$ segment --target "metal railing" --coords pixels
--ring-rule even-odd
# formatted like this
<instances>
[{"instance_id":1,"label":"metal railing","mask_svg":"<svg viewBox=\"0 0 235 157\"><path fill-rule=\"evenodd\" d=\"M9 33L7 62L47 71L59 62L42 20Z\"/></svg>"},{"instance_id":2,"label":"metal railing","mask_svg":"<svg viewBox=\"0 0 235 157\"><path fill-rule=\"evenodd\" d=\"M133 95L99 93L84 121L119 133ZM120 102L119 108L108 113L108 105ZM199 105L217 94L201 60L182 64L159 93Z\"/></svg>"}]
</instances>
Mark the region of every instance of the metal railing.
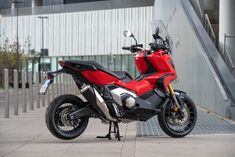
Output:
<instances>
[{"instance_id":1,"label":"metal railing","mask_svg":"<svg viewBox=\"0 0 235 157\"><path fill-rule=\"evenodd\" d=\"M207 13L204 14L202 10L201 6L198 0L196 0L197 13L204 26L205 29L215 46L218 48L217 41L217 39L213 28L208 15ZM235 78L235 66L232 59L230 53L232 51L227 48L226 47L226 40L229 38L234 38L235 40L235 36L225 34L224 41L224 47L223 52L220 52L221 55L229 69ZM191 3L192 5L192 2Z\"/></svg>"},{"instance_id":2,"label":"metal railing","mask_svg":"<svg viewBox=\"0 0 235 157\"><path fill-rule=\"evenodd\" d=\"M224 52L223 57L225 62L229 67L229 68L232 73L234 72L235 68L233 61L232 61L230 53L228 49L225 49Z\"/></svg>"},{"instance_id":3,"label":"metal railing","mask_svg":"<svg viewBox=\"0 0 235 157\"><path fill-rule=\"evenodd\" d=\"M212 40L215 45L216 45L216 37L212 26L209 18L208 14L205 13L204 16L204 25L205 29Z\"/></svg>"},{"instance_id":4,"label":"metal railing","mask_svg":"<svg viewBox=\"0 0 235 157\"><path fill-rule=\"evenodd\" d=\"M230 70L234 77L235 77L235 66L230 54L231 51L228 49L227 44L227 39L234 39L235 41L235 36L233 35L226 35L225 33L224 38L224 44L223 53L222 55L226 64L228 65Z\"/></svg>"},{"instance_id":5,"label":"metal railing","mask_svg":"<svg viewBox=\"0 0 235 157\"><path fill-rule=\"evenodd\" d=\"M201 22L202 20L203 22L204 14L202 10L201 6L199 2L199 0L196 0L197 5L200 15Z\"/></svg>"},{"instance_id":6,"label":"metal railing","mask_svg":"<svg viewBox=\"0 0 235 157\"><path fill-rule=\"evenodd\" d=\"M37 81L33 82L32 77L32 72L28 72L28 76L25 70L22 70L21 75L22 76L18 76L18 74L17 70L14 70L14 78L13 89L9 89L9 71L8 69L4 69L4 116L5 118L9 118L11 114L15 115L19 115L19 111L22 111L22 113L26 112L29 110L33 111L36 108L34 107L38 108L47 106L54 97L64 94L70 94L79 95L79 92L71 76L66 74L62 74L55 78L53 83L50 87L45 95L40 95L38 94L40 86L41 85L39 81L39 72L36 72L36 80ZM44 79L42 73L42 79ZM28 80L28 82L25 81Z\"/></svg>"}]
</instances>

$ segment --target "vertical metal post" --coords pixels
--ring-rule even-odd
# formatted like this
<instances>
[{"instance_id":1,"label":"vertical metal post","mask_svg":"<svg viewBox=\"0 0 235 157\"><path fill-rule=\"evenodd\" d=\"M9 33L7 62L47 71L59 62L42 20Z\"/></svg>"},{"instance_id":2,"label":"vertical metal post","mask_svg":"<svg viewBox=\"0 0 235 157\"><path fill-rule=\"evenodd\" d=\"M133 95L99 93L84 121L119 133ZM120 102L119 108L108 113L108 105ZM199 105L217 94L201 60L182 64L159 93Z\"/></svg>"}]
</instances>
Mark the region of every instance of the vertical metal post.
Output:
<instances>
[{"instance_id":1,"label":"vertical metal post","mask_svg":"<svg viewBox=\"0 0 235 157\"><path fill-rule=\"evenodd\" d=\"M58 94L61 95L62 95L62 75L59 75L59 90Z\"/></svg>"},{"instance_id":2,"label":"vertical metal post","mask_svg":"<svg viewBox=\"0 0 235 157\"><path fill-rule=\"evenodd\" d=\"M45 99L46 95L41 95L42 101L42 106L45 107ZM43 72L41 70L41 81L42 79L41 84L44 79L45 79L44 76Z\"/></svg>"},{"instance_id":3,"label":"vertical metal post","mask_svg":"<svg viewBox=\"0 0 235 157\"><path fill-rule=\"evenodd\" d=\"M54 98L55 93L54 95L55 90L54 92L55 86L55 82L56 84L55 80L56 81L54 78L54 83L52 85L52 99L54 99Z\"/></svg>"},{"instance_id":4,"label":"vertical metal post","mask_svg":"<svg viewBox=\"0 0 235 157\"><path fill-rule=\"evenodd\" d=\"M69 93L72 94L72 89L71 91L72 85L71 86L72 81L70 75L69 78Z\"/></svg>"},{"instance_id":5,"label":"vertical metal post","mask_svg":"<svg viewBox=\"0 0 235 157\"><path fill-rule=\"evenodd\" d=\"M59 79L60 78L56 77L56 83L55 96L56 96L60 95L58 94L59 88Z\"/></svg>"},{"instance_id":6,"label":"vertical metal post","mask_svg":"<svg viewBox=\"0 0 235 157\"><path fill-rule=\"evenodd\" d=\"M72 94L71 93L71 82L70 75L68 75L68 93Z\"/></svg>"},{"instance_id":7,"label":"vertical metal post","mask_svg":"<svg viewBox=\"0 0 235 157\"><path fill-rule=\"evenodd\" d=\"M73 93L73 81L71 75L70 77L70 91L72 95Z\"/></svg>"},{"instance_id":8,"label":"vertical metal post","mask_svg":"<svg viewBox=\"0 0 235 157\"><path fill-rule=\"evenodd\" d=\"M64 74L64 83L63 81L64 85L64 95L66 93L67 95L67 76L68 75Z\"/></svg>"},{"instance_id":9,"label":"vertical metal post","mask_svg":"<svg viewBox=\"0 0 235 157\"><path fill-rule=\"evenodd\" d=\"M18 109L19 111L18 106L18 72L15 68L13 71L14 77L14 93L13 91L14 96L13 101L14 99L14 115L18 115Z\"/></svg>"},{"instance_id":10,"label":"vertical metal post","mask_svg":"<svg viewBox=\"0 0 235 157\"><path fill-rule=\"evenodd\" d=\"M67 75L63 74L62 75L63 80L62 87L63 85L62 94L65 94L66 92L66 80L65 82L66 78L66 76Z\"/></svg>"},{"instance_id":11,"label":"vertical metal post","mask_svg":"<svg viewBox=\"0 0 235 157\"><path fill-rule=\"evenodd\" d=\"M50 93L51 89L49 88L47 91L46 95L47 99L47 104L46 102L47 106L50 104Z\"/></svg>"},{"instance_id":12,"label":"vertical metal post","mask_svg":"<svg viewBox=\"0 0 235 157\"><path fill-rule=\"evenodd\" d=\"M9 118L9 73L8 69L4 69L4 95L5 99L4 103L5 101L4 108L4 116L5 118Z\"/></svg>"},{"instance_id":13,"label":"vertical metal post","mask_svg":"<svg viewBox=\"0 0 235 157\"><path fill-rule=\"evenodd\" d=\"M40 85L39 81L40 83L40 77L39 79L40 75L39 77L39 72L36 72L36 98L37 106L36 104L37 108L40 108L40 95L38 94L39 88L39 83Z\"/></svg>"},{"instance_id":14,"label":"vertical metal post","mask_svg":"<svg viewBox=\"0 0 235 157\"><path fill-rule=\"evenodd\" d=\"M16 58L16 62L17 70L19 73L19 40L18 33L19 29L18 28L18 23L19 9L19 4L24 2L20 1L14 0L10 3L14 4L14 9L16 6L16 21L17 19L16 24L16 54L17 52Z\"/></svg>"},{"instance_id":15,"label":"vertical metal post","mask_svg":"<svg viewBox=\"0 0 235 157\"><path fill-rule=\"evenodd\" d=\"M26 76L25 78L26 74L25 70L22 70L22 111L25 112L26 112L27 108L26 107Z\"/></svg>"},{"instance_id":16,"label":"vertical metal post","mask_svg":"<svg viewBox=\"0 0 235 157\"><path fill-rule=\"evenodd\" d=\"M33 99L34 101L33 96L34 96L33 93L33 85L32 76L32 72L29 72L28 74L29 88L29 98L30 110L34 110L34 104Z\"/></svg>"},{"instance_id":17,"label":"vertical metal post","mask_svg":"<svg viewBox=\"0 0 235 157\"><path fill-rule=\"evenodd\" d=\"M16 44L16 49L17 53L16 57L17 63L16 61L17 71L19 71L19 43L18 30L19 32L18 25L18 19L19 11L18 7L19 7L17 3L17 9L16 7L17 11L17 16L16 14L17 22L17 27L16 34L17 32L16 37L16 41L17 39Z\"/></svg>"},{"instance_id":18,"label":"vertical metal post","mask_svg":"<svg viewBox=\"0 0 235 157\"><path fill-rule=\"evenodd\" d=\"M64 79L65 77L64 82L65 87L64 91L67 95L68 93L68 75L66 74L64 74Z\"/></svg>"}]
</instances>

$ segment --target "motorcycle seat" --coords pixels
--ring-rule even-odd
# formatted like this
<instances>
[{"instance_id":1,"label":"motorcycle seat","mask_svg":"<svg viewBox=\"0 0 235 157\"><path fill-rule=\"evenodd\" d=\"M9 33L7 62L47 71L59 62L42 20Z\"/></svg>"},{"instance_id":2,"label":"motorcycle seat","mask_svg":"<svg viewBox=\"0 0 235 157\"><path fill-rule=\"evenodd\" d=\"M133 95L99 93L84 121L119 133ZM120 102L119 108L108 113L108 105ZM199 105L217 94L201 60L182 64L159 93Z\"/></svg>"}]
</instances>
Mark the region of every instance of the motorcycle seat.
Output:
<instances>
[{"instance_id":1,"label":"motorcycle seat","mask_svg":"<svg viewBox=\"0 0 235 157\"><path fill-rule=\"evenodd\" d=\"M121 80L126 80L127 77L131 79L132 79L130 75L126 72L120 71L112 71L104 67L98 63L94 61L87 61L71 60L66 60L68 61L64 61L64 63L70 66L81 69L94 70L100 70L113 76Z\"/></svg>"}]
</instances>

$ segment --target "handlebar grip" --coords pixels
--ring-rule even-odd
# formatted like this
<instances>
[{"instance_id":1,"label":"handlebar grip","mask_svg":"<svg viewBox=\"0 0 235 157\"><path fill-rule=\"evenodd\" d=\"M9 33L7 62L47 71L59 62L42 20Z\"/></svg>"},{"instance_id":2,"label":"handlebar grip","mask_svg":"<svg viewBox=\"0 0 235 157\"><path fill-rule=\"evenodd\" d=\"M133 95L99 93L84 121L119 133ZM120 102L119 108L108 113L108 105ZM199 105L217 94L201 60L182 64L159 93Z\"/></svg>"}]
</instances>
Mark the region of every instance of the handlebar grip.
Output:
<instances>
[{"instance_id":1,"label":"handlebar grip","mask_svg":"<svg viewBox=\"0 0 235 157\"><path fill-rule=\"evenodd\" d=\"M135 46L143 48L143 44L138 44Z\"/></svg>"},{"instance_id":2,"label":"handlebar grip","mask_svg":"<svg viewBox=\"0 0 235 157\"><path fill-rule=\"evenodd\" d=\"M123 46L122 49L125 50L130 50L130 47L127 47Z\"/></svg>"}]
</instances>

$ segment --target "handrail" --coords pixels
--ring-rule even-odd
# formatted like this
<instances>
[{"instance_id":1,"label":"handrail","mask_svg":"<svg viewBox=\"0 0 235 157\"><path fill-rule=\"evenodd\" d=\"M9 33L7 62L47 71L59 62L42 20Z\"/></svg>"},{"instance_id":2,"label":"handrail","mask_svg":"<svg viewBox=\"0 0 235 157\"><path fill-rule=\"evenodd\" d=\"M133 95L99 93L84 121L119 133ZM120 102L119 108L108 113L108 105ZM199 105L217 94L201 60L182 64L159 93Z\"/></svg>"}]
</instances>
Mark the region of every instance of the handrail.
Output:
<instances>
[{"instance_id":1,"label":"handrail","mask_svg":"<svg viewBox=\"0 0 235 157\"><path fill-rule=\"evenodd\" d=\"M200 15L201 15L201 20L203 21L204 14L203 13L201 6L199 2L199 0L196 0L196 1Z\"/></svg>"},{"instance_id":2,"label":"handrail","mask_svg":"<svg viewBox=\"0 0 235 157\"><path fill-rule=\"evenodd\" d=\"M231 56L227 47L226 48L227 41L226 43L227 40L225 39L230 38L234 38L235 40L235 36L233 35L226 35L225 33L224 38L224 50L223 55L225 55L226 54L230 63L232 71L235 70L235 67L233 62L231 58Z\"/></svg>"},{"instance_id":3,"label":"handrail","mask_svg":"<svg viewBox=\"0 0 235 157\"><path fill-rule=\"evenodd\" d=\"M231 66L231 69L234 70L235 68L235 67L232 61L231 56L228 50L229 49L225 49L225 53L227 56Z\"/></svg>"},{"instance_id":4,"label":"handrail","mask_svg":"<svg viewBox=\"0 0 235 157\"><path fill-rule=\"evenodd\" d=\"M209 36L210 34L210 37L213 41L215 45L216 39L216 38L213 28L209 19L209 17L207 13L205 13L205 19L204 17L205 22L204 20L205 23L204 23L206 30L208 34ZM207 29L208 27L209 29L210 30Z\"/></svg>"}]
</instances>

